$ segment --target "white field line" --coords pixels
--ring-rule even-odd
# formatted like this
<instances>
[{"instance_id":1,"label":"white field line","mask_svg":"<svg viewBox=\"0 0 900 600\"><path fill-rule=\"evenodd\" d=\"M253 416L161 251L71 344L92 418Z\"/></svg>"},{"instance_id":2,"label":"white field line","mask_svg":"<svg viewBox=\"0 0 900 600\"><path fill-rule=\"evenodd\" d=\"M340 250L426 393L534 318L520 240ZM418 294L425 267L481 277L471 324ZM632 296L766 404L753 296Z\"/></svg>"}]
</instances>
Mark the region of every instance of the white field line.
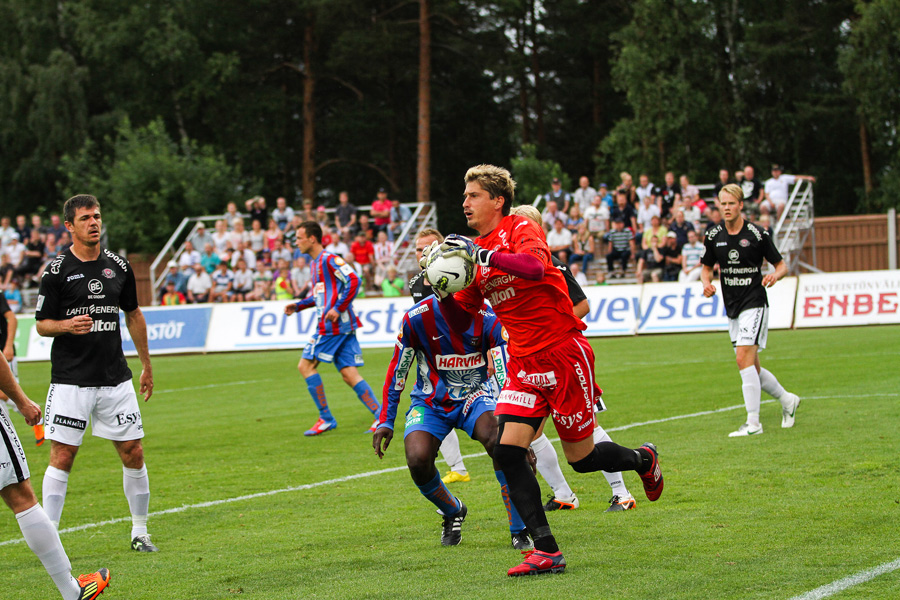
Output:
<instances>
[{"instance_id":1,"label":"white field line","mask_svg":"<svg viewBox=\"0 0 900 600\"><path fill-rule=\"evenodd\" d=\"M193 509L216 506L289 492L300 491L377 475L405 470L406 466L366 472L318 482L252 494L188 505L152 512L149 516L155 516L178 513ZM868 581L880 575L900 569L900 557L898 559L834 582L793 598L790 600L820 600L851 587ZM630 424L607 429L608 432L620 431L643 426L721 413L744 408L742 404L707 411L703 411ZM81 531L131 520L130 516L61 529L59 534ZM843 399L877 397L898 397L900 393L811 396L803 396L804 400L827 399ZM0 541L0 547L24 542L24 538ZM472 458L486 456L485 452L464 455L463 458ZM770 399L762 401L763 404L776 401ZM234 382L234 385L251 382ZM557 437L551 441L558 441Z\"/></svg>"},{"instance_id":2,"label":"white field line","mask_svg":"<svg viewBox=\"0 0 900 600\"><path fill-rule=\"evenodd\" d=\"M820 600L841 592L849 588L869 581L881 575L895 571L900 569L900 557L898 559L852 575L794 597L790 600Z\"/></svg>"}]
</instances>

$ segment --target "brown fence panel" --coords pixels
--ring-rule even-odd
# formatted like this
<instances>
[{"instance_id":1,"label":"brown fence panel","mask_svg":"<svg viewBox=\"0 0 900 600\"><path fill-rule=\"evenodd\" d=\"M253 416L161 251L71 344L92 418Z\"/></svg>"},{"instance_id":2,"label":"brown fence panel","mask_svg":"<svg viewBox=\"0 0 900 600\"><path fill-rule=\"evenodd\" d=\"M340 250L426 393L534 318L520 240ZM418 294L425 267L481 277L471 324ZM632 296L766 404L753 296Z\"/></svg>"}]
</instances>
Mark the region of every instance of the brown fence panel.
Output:
<instances>
[{"instance_id":1,"label":"brown fence panel","mask_svg":"<svg viewBox=\"0 0 900 600\"><path fill-rule=\"evenodd\" d=\"M134 271L136 283L139 306L148 306L152 305L153 294L152 283L150 276L150 267L154 257L150 255L136 254L129 254L128 259Z\"/></svg>"},{"instance_id":2,"label":"brown fence panel","mask_svg":"<svg viewBox=\"0 0 900 600\"><path fill-rule=\"evenodd\" d=\"M821 217L815 218L816 259L817 267L826 272L880 270L888 269L888 256L887 215L857 215L855 216ZM807 262L812 262L812 241L810 237L804 248L804 257Z\"/></svg>"}]
</instances>

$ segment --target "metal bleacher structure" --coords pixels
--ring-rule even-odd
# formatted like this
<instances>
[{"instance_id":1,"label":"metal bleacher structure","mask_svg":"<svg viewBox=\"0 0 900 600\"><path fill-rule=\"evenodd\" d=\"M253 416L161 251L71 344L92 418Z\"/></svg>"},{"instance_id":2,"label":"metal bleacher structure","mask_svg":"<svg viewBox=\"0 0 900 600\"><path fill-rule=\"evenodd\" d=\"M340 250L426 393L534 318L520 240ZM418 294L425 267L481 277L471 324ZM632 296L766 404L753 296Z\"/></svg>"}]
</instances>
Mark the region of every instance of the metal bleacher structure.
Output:
<instances>
[{"instance_id":1,"label":"metal bleacher structure","mask_svg":"<svg viewBox=\"0 0 900 600\"><path fill-rule=\"evenodd\" d=\"M780 219L772 226L779 249L787 264L789 275L797 275L803 269L809 272L821 272L816 265L813 184L806 180L798 180L794 187ZM412 215L394 242L394 257L400 273L410 275L418 270L415 254L414 241L420 231L426 228L437 228L437 210L434 202L424 203L404 203ZM154 291L159 289L165 276L165 265L168 260L177 260L184 248L184 242L192 236L201 221L211 230L216 220L224 218L224 215L205 215L184 218L151 264L150 275ZM600 272L606 273L606 262L604 256L596 256L586 277L592 283ZM633 258L629 263L624 278L609 280L610 284L635 283L634 271L636 262ZM713 184L697 185L703 198L709 202L714 201ZM540 196L533 204L542 209ZM369 207L358 207L358 212L366 213ZM328 217L333 217L334 208L327 209ZM804 248L811 247L810 256L806 256ZM153 304L158 304L158 296L154 294Z\"/></svg>"}]
</instances>

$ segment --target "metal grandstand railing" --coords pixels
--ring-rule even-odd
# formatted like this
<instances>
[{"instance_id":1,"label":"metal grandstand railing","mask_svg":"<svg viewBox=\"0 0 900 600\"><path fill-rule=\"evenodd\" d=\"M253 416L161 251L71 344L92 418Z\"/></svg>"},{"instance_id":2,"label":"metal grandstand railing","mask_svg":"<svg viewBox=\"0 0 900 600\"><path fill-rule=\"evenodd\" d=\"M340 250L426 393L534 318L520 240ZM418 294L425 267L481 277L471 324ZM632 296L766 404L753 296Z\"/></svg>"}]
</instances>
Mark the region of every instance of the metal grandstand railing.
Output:
<instances>
[{"instance_id":1,"label":"metal grandstand railing","mask_svg":"<svg viewBox=\"0 0 900 600\"><path fill-rule=\"evenodd\" d=\"M394 258L400 272L418 271L419 267L415 257L415 246L414 242L421 230L428 228L437 228L437 212L435 202L409 204L405 206L415 206L412 216L406 224L400 234L394 241Z\"/></svg>"},{"instance_id":2,"label":"metal grandstand railing","mask_svg":"<svg viewBox=\"0 0 900 600\"><path fill-rule=\"evenodd\" d=\"M814 219L814 199L812 182L804 179L798 179L794 187L783 212L773 229L779 250L787 264L789 275L798 275L801 267L809 271L819 273L823 271L817 267ZM811 263L804 260L805 256L804 249L809 240L811 249Z\"/></svg>"}]
</instances>

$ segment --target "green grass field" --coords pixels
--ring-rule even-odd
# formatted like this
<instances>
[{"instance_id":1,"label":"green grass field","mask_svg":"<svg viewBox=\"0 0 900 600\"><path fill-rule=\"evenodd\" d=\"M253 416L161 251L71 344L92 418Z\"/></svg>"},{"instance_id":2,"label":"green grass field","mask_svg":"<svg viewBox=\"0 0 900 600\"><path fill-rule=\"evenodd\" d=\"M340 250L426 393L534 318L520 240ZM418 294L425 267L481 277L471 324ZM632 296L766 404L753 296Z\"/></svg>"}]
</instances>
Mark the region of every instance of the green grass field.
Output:
<instances>
[{"instance_id":1,"label":"green grass field","mask_svg":"<svg viewBox=\"0 0 900 600\"><path fill-rule=\"evenodd\" d=\"M476 442L462 440L473 482L450 486L470 506L461 546L446 548L439 545L440 519L414 486L406 470L400 435L380 462L371 448L370 417L330 365L321 370L339 429L315 439L301 436L318 415L296 371L297 351L154 358L156 393L143 410L152 513L149 527L160 553L141 556L129 550L130 519L122 488L121 467L110 443L89 436L78 457L68 489L61 536L77 575L106 565L114 573L108 599L337 598L606 598L625 599L790 598L900 558L900 486L897 425L900 420L900 327L860 328L771 332L762 360L787 388L803 396L795 428L782 431L778 403L763 404L764 436L728 439L744 417L739 378L725 333L594 340L598 379L609 409L600 419L618 443L635 446L650 440L658 445L667 488L658 503L647 502L635 473L625 477L639 504L634 512L603 514L610 491L601 475L580 475L562 467L583 504L577 511L550 514L550 522L569 564L566 574L511 580L504 573L522 558L510 545L505 516L490 463ZM0 519L1 598L57 598L52 582L24 543L5 543L21 537L11 513ZM900 570L894 570L830 597L841 598L900 598ZM37 449L21 417L14 415L39 495L50 444ZM48 386L49 364L21 364L20 376L27 394L42 404ZM368 350L363 374L380 394L390 350Z\"/></svg>"}]
</instances>

